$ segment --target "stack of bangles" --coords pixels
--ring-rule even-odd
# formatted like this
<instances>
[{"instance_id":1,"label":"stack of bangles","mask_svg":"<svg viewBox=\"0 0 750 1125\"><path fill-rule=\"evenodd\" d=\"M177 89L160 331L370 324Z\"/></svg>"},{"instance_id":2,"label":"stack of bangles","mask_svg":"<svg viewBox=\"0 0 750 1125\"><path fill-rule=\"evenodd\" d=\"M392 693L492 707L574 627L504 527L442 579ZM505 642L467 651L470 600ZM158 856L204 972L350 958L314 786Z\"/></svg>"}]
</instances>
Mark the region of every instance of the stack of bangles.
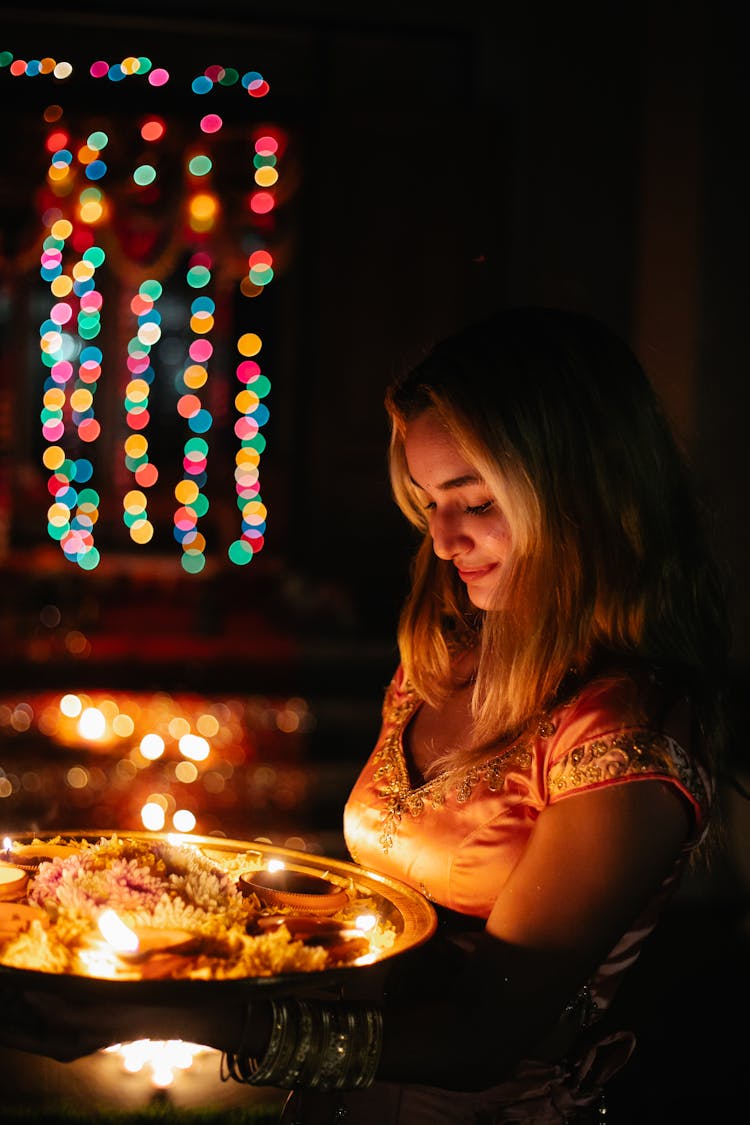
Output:
<instances>
[{"instance_id":1,"label":"stack of bangles","mask_svg":"<svg viewBox=\"0 0 750 1125\"><path fill-rule=\"evenodd\" d=\"M293 998L271 1001L272 1029L267 1049L261 1059L253 1058L243 1051L242 1040L236 1052L225 1052L222 1061L222 1080L230 1078L241 1083L290 1089L312 1087L324 1090L345 1090L366 1088L373 1084L382 1046L382 1012L379 1008L330 1005ZM248 1003L245 1027L250 1025L251 1007Z\"/></svg>"}]
</instances>

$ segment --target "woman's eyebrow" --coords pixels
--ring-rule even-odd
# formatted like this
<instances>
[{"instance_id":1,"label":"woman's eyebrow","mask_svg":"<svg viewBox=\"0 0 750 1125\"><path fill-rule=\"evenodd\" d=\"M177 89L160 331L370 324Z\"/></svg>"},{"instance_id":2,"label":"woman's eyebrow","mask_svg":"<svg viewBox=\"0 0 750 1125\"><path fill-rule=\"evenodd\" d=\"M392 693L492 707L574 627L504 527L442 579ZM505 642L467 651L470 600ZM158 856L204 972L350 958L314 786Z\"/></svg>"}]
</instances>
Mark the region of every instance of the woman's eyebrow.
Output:
<instances>
[{"instance_id":1,"label":"woman's eyebrow","mask_svg":"<svg viewBox=\"0 0 750 1125\"><path fill-rule=\"evenodd\" d=\"M436 486L439 491L446 491L462 487L468 485L482 483L482 478L475 474L466 474L450 479ZM417 488L423 491L427 491L412 477L410 477L412 484Z\"/></svg>"}]
</instances>

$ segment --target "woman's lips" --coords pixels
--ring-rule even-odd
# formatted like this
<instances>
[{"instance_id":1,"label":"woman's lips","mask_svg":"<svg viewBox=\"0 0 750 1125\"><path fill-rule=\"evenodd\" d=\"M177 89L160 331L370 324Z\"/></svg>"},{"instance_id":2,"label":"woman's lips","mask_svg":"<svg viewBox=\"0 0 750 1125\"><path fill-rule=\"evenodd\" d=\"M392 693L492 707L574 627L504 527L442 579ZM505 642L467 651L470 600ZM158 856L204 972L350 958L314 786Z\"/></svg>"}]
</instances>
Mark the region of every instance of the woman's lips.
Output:
<instances>
[{"instance_id":1,"label":"woman's lips","mask_svg":"<svg viewBox=\"0 0 750 1125\"><path fill-rule=\"evenodd\" d=\"M468 583L482 579L496 568L497 564L493 563L484 567L478 568L465 569L457 567L458 574L462 581Z\"/></svg>"}]
</instances>

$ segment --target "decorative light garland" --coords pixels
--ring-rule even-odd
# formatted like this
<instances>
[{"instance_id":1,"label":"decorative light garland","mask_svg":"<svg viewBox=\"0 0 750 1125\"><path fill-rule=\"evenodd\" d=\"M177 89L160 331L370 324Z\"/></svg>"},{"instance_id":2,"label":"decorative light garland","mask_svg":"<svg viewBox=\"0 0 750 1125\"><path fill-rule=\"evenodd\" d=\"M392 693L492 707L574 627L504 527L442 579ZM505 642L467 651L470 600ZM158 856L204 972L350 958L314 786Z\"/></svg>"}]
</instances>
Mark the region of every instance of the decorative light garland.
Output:
<instances>
[{"instance_id":1,"label":"decorative light garland","mask_svg":"<svg viewBox=\"0 0 750 1125\"><path fill-rule=\"evenodd\" d=\"M69 458L60 444L68 428L75 427L79 441L87 443L97 441L101 427L94 415L94 395L101 370L101 351L90 345L79 350L78 376L68 399L67 387L73 376L74 339L65 328L74 316L74 301L78 302L77 323L79 341L95 339L100 330L101 295L96 291L94 277L96 270L104 261L104 253L97 246L87 249L68 275L63 275L62 260L66 242L74 230L70 221L53 215L49 238L45 240L42 258L42 272L49 280L53 297L65 294L67 299L55 302L40 329L41 361L51 369L44 385L43 408L41 412L42 434L49 443L43 455L43 464L52 472L47 485L54 500L47 512L49 535L59 541L66 556L88 571L98 565L99 553L94 545L93 528L98 516L99 495L94 488L77 488L91 478L93 467L88 458Z\"/></svg>"},{"instance_id":2,"label":"decorative light garland","mask_svg":"<svg viewBox=\"0 0 750 1125\"><path fill-rule=\"evenodd\" d=\"M118 364L93 343L102 330L103 295L96 285L96 274L114 251L98 245L97 230L101 228L106 245L117 202L102 187L110 171L108 133L98 128L78 143L64 123L62 107L51 104L44 113L50 162L46 182L55 202L45 212L40 274L49 285L52 302L48 317L40 327L41 360L50 369L44 387L41 421L46 446L41 460L49 472L48 534L60 545L66 557L85 570L93 570L101 559L93 538L101 497L90 483L95 468L90 458L73 455L80 443L95 444L102 430L94 412L94 397L104 365L108 379L116 376ZM199 573L206 565L206 540L197 525L210 506L205 493L213 418L205 403L213 346L208 337L215 324L214 267L207 239L221 219L221 203L210 187L214 160L204 139L187 155L183 172L188 186L185 245L190 252L185 279L195 294L190 302L190 341L184 366L176 380L177 410L190 432L183 444L182 476L175 487L174 536L182 548L181 566L189 573ZM138 328L127 344L127 375L123 405L126 434L123 447L125 469L132 474L134 486L123 494L123 518L134 545L151 542L155 530L148 516L147 494L160 478L160 471L149 456L149 397L156 374L150 358L161 337L161 317L156 305L163 293L157 263L152 262L149 277L141 276L129 307ZM237 341L239 390L235 398L235 491L241 518L239 535L228 547L227 556L234 565L245 565L263 548L267 513L259 491L259 462L266 443L261 431L270 414L263 400L271 387L256 358L263 346L259 334L245 331ZM248 211L260 224L277 203L279 138L265 126L254 134L253 187L247 198ZM99 59L89 66L89 77L114 83L140 78L156 92L170 81L169 72L144 56L130 56L113 65ZM260 73L213 65L191 80L191 92L201 98L219 87L237 86L255 99L265 97L270 88ZM73 65L50 58L22 60L0 50L0 70L15 78L43 78L63 83L73 77ZM272 253L255 239L239 289L245 297L257 297L274 276ZM152 156L139 153L130 188L141 203L160 177L157 148ZM164 118L149 112L139 129L144 144L157 146L167 132ZM221 132L224 123L219 113L202 113L198 124L205 139ZM175 264L175 245L162 254L163 263Z\"/></svg>"}]
</instances>

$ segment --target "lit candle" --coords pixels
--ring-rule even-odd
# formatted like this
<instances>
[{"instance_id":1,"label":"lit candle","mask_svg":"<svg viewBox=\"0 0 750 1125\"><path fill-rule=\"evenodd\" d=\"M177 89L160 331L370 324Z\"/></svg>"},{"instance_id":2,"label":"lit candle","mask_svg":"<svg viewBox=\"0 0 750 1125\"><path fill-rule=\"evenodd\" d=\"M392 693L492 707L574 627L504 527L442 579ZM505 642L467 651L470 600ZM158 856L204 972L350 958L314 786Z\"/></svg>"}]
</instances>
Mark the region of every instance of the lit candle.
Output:
<instances>
[{"instance_id":1,"label":"lit candle","mask_svg":"<svg viewBox=\"0 0 750 1125\"><path fill-rule=\"evenodd\" d=\"M141 927L131 928L111 909L105 909L98 918L98 927L110 948L121 960L128 964L141 963L158 955L187 956L198 952L201 942L200 937L185 930L150 927Z\"/></svg>"},{"instance_id":2,"label":"lit candle","mask_svg":"<svg viewBox=\"0 0 750 1125\"><path fill-rule=\"evenodd\" d=\"M3 852L1 858L13 864L30 871L38 868L41 863L50 862L56 858L64 858L75 853L80 849L67 845L52 844L41 842L30 844L14 844L9 837L5 837L3 843Z\"/></svg>"},{"instance_id":3,"label":"lit candle","mask_svg":"<svg viewBox=\"0 0 750 1125\"><path fill-rule=\"evenodd\" d=\"M117 954L124 954L136 952L139 946L139 940L137 934L121 920L113 909L105 909L98 918L98 926L103 936Z\"/></svg>"}]
</instances>

